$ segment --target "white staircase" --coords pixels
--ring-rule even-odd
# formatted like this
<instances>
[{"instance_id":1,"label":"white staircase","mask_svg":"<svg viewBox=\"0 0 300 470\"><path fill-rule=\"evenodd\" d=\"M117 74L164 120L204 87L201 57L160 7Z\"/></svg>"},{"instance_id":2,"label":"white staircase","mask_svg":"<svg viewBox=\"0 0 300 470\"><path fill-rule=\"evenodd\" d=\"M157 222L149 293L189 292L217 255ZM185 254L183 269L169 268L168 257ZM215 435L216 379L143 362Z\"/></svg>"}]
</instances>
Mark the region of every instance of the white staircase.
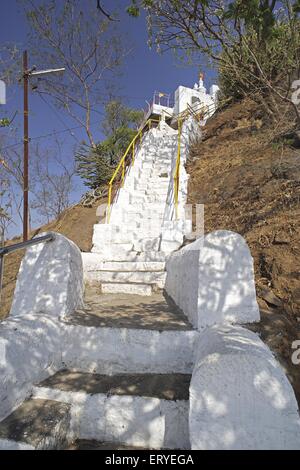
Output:
<instances>
[{"instance_id":1,"label":"white staircase","mask_svg":"<svg viewBox=\"0 0 300 470\"><path fill-rule=\"evenodd\" d=\"M0 423L0 449L42 449L69 448L70 444L79 449L88 442L88 449L97 441L96 446L112 449L126 446L147 449L189 449L189 386L193 367L195 346L198 335L188 320L162 292L166 278L165 265L166 255L182 243L185 220L175 221L165 216L172 213L166 202L172 200L173 177L178 148L177 132L167 126L160 129L153 129L146 134L132 166L127 173L124 184L114 202L109 223L95 225L92 253L82 253L86 286L84 305L69 314L58 318L54 336L60 335L61 352L48 370L42 374L47 380L35 379L25 400L12 410ZM164 230L170 232L177 223L177 238L167 242L168 250L161 250ZM82 269L73 262L71 270L73 274Z\"/></svg>"},{"instance_id":2,"label":"white staircase","mask_svg":"<svg viewBox=\"0 0 300 470\"><path fill-rule=\"evenodd\" d=\"M177 131L162 123L159 128L153 129L145 134L140 148L137 153L134 164L127 173L123 187L119 191L112 206L109 221L94 226L93 246L92 253L83 254L84 267L86 280L90 283L100 284L103 293L125 293L145 295L151 295L153 291L164 288L165 278L165 261L167 254L180 246L183 240L184 226L178 239L172 241L170 250L161 250L163 226L167 223L165 219L166 209L173 186L174 163L176 160L178 148L178 136Z\"/></svg>"}]
</instances>

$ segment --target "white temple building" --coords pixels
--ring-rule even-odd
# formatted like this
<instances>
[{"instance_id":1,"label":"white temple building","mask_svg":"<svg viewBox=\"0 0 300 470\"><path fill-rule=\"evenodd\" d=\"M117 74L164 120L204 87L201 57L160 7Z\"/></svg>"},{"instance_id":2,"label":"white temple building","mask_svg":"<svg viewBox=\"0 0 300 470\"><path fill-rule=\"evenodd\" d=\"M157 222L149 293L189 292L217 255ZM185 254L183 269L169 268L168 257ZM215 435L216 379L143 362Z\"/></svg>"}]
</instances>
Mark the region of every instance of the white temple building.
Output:
<instances>
[{"instance_id":1,"label":"white temple building","mask_svg":"<svg viewBox=\"0 0 300 470\"><path fill-rule=\"evenodd\" d=\"M195 84L193 88L180 85L176 90L173 98L172 95L160 92L155 92L154 94L152 104L148 103L149 108L145 115L145 122L150 118L159 118L163 115L167 122L172 125L180 114L186 111L189 107L195 110L203 109L211 116L214 112L217 104L219 87L215 84L210 87L209 94L204 84L204 75L200 73L199 78L199 82Z\"/></svg>"}]
</instances>

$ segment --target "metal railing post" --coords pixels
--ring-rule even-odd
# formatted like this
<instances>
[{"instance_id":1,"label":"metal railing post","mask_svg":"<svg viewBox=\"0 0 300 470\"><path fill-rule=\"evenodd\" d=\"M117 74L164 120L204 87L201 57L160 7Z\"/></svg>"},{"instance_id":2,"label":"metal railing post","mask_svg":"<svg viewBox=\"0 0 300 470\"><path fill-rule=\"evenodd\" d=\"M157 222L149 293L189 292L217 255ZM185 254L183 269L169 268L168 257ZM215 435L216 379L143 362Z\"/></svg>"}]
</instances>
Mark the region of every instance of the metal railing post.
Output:
<instances>
[{"instance_id":1,"label":"metal railing post","mask_svg":"<svg viewBox=\"0 0 300 470\"><path fill-rule=\"evenodd\" d=\"M110 182L109 185L108 198L107 215L107 223L109 223L110 219L111 204L112 188L112 182Z\"/></svg>"},{"instance_id":2,"label":"metal railing post","mask_svg":"<svg viewBox=\"0 0 300 470\"><path fill-rule=\"evenodd\" d=\"M175 170L174 181L174 197L175 209L176 219L178 219L178 210L179 190L179 177L180 169L181 149L181 139L182 121L183 120L179 119L178 124L178 144L177 157Z\"/></svg>"},{"instance_id":3,"label":"metal railing post","mask_svg":"<svg viewBox=\"0 0 300 470\"><path fill-rule=\"evenodd\" d=\"M4 266L4 255L0 255L0 303L1 305L1 300L3 284L3 280Z\"/></svg>"},{"instance_id":4,"label":"metal railing post","mask_svg":"<svg viewBox=\"0 0 300 470\"><path fill-rule=\"evenodd\" d=\"M125 158L122 163L122 187L124 186L125 174Z\"/></svg>"},{"instance_id":5,"label":"metal railing post","mask_svg":"<svg viewBox=\"0 0 300 470\"><path fill-rule=\"evenodd\" d=\"M135 141L133 141L132 154L132 165L134 165L135 157Z\"/></svg>"}]
</instances>

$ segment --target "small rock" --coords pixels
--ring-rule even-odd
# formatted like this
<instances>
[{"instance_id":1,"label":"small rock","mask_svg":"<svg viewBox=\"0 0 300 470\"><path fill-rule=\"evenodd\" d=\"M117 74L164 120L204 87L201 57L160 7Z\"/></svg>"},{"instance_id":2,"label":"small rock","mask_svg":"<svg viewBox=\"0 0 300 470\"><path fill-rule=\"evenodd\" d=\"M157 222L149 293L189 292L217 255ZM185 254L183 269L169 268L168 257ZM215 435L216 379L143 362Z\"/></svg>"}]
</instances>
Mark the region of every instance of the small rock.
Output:
<instances>
[{"instance_id":1,"label":"small rock","mask_svg":"<svg viewBox=\"0 0 300 470\"><path fill-rule=\"evenodd\" d=\"M280 307L282 306L282 301L269 289L265 288L261 290L261 297L268 303L275 306Z\"/></svg>"},{"instance_id":2,"label":"small rock","mask_svg":"<svg viewBox=\"0 0 300 470\"><path fill-rule=\"evenodd\" d=\"M289 244L290 242L290 237L285 233L277 233L274 238L274 244Z\"/></svg>"}]
</instances>

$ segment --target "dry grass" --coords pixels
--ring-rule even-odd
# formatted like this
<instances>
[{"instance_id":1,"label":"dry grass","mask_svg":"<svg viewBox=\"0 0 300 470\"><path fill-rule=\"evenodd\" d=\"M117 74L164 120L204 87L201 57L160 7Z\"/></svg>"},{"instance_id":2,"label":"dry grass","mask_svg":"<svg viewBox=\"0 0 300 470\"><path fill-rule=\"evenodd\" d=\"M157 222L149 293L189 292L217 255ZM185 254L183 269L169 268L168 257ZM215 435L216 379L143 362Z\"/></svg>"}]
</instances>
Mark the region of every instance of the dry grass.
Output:
<instances>
[{"instance_id":1,"label":"dry grass","mask_svg":"<svg viewBox=\"0 0 300 470\"><path fill-rule=\"evenodd\" d=\"M276 141L275 136L287 132L289 125L282 115L283 121L276 126L272 126L255 104L249 100L234 105L212 118L205 129L204 141L195 144L191 150L191 160L188 164L189 182L189 203L205 203L205 232L223 229L232 230L244 236L248 243L254 260L256 286L262 321L257 330L272 349L288 372L300 403L300 368L291 364L292 342L300 337L300 177L300 151Z\"/></svg>"}]
</instances>

